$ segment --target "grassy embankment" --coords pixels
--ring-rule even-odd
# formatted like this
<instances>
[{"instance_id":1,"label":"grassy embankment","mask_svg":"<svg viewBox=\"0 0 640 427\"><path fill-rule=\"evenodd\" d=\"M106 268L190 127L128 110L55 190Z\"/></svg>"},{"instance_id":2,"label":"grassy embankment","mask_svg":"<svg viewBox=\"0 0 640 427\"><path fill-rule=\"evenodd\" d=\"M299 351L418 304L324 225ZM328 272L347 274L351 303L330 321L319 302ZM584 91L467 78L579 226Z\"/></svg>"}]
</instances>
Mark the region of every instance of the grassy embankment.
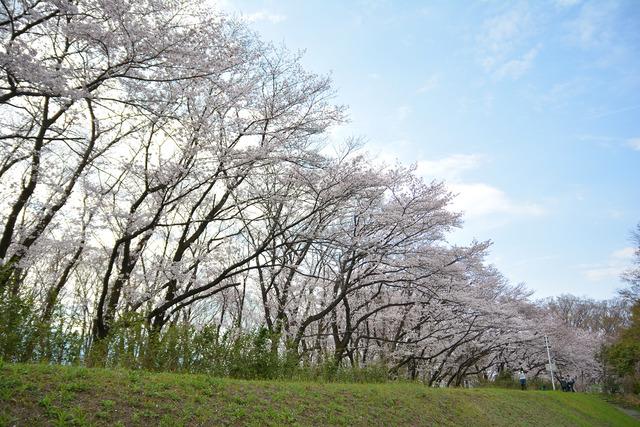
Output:
<instances>
[{"instance_id":1,"label":"grassy embankment","mask_svg":"<svg viewBox=\"0 0 640 427\"><path fill-rule=\"evenodd\" d=\"M109 425L164 425L168 426L193 425L445 425L489 426L547 425L560 426L632 426L640 423L598 397L589 394L495 389L432 389L415 383L360 384L303 383L231 380L198 375L36 365L3 364L0 368L0 425Z\"/></svg>"}]
</instances>

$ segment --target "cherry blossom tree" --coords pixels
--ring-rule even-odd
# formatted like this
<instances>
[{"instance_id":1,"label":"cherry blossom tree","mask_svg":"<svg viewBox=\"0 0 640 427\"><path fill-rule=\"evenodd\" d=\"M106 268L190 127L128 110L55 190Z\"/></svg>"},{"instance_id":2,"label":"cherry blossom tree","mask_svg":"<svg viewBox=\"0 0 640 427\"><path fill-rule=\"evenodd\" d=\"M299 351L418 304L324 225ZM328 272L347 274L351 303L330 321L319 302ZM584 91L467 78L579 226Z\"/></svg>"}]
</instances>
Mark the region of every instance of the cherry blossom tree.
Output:
<instances>
[{"instance_id":1,"label":"cherry blossom tree","mask_svg":"<svg viewBox=\"0 0 640 427\"><path fill-rule=\"evenodd\" d=\"M130 2L122 0L22 0L2 3L0 21L0 296L8 302L24 298L34 302L36 333L21 340L23 360L39 357L64 361L46 343L51 331L80 339L60 346L60 354L77 345L75 359L101 353L107 358L111 337L128 328L134 331L118 344L132 343L131 356L154 368L155 348L181 324L190 335L215 326L216 337L203 333L204 347L224 333L236 337L256 333L272 358L296 365L328 363L332 368L383 365L391 376L422 380L431 385L461 386L467 380L522 366L542 376L547 356L541 338L546 335L564 347L555 357L563 371L598 376L594 349L622 320L619 305L563 298L535 304L524 287L511 285L485 258L491 242L449 243L449 232L462 226L462 215L450 209L451 195L442 182L424 182L410 166L377 164L354 139L339 146L326 132L346 119L345 107L335 104L331 78L305 71L299 54L264 43L242 22L211 11L205 3L157 0ZM176 359L203 360L202 353ZM626 277L634 287L633 269Z\"/></svg>"}]
</instances>

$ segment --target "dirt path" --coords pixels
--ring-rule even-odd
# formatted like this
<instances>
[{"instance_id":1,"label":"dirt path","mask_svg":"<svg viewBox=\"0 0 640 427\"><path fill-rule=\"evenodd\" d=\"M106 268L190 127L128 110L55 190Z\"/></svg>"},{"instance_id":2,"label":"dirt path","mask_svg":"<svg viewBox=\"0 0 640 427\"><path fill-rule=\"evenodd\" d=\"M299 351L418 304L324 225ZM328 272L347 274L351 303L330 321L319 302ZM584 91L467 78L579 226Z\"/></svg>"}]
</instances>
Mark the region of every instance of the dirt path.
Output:
<instances>
[{"instance_id":1,"label":"dirt path","mask_svg":"<svg viewBox=\"0 0 640 427\"><path fill-rule=\"evenodd\" d=\"M619 406L616 405L618 409L630 416L640 420L640 411L634 409L626 408Z\"/></svg>"}]
</instances>

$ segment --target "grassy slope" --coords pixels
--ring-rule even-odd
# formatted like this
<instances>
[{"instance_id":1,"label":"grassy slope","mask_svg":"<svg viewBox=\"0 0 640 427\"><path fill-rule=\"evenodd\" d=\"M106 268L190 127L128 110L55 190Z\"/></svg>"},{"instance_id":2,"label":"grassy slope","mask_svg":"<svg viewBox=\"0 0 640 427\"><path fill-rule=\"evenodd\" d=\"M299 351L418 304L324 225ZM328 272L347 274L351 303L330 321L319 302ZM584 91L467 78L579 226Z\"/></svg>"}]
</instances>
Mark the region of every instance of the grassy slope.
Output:
<instances>
[{"instance_id":1,"label":"grassy slope","mask_svg":"<svg viewBox=\"0 0 640 427\"><path fill-rule=\"evenodd\" d=\"M640 425L638 422L594 395L494 389L432 389L416 384L403 383L377 384L329 384L246 381L213 378L202 375L186 375L119 370L93 369L38 365L5 365L0 368L0 425L255 425L486 425L623 426Z\"/></svg>"}]
</instances>

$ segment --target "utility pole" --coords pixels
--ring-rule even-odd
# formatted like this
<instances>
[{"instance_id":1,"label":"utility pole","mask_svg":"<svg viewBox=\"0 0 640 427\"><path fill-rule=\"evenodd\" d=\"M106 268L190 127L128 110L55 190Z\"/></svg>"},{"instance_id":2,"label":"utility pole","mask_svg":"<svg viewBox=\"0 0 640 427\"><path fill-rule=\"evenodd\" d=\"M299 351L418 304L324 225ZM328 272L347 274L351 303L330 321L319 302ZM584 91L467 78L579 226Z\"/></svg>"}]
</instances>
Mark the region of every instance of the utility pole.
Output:
<instances>
[{"instance_id":1,"label":"utility pole","mask_svg":"<svg viewBox=\"0 0 640 427\"><path fill-rule=\"evenodd\" d=\"M554 391L556 390L555 388L555 384L553 372L553 365L551 360L550 351L549 341L547 335L544 336L545 342L545 344L547 352L549 364L549 369L551 377L552 386Z\"/></svg>"}]
</instances>

